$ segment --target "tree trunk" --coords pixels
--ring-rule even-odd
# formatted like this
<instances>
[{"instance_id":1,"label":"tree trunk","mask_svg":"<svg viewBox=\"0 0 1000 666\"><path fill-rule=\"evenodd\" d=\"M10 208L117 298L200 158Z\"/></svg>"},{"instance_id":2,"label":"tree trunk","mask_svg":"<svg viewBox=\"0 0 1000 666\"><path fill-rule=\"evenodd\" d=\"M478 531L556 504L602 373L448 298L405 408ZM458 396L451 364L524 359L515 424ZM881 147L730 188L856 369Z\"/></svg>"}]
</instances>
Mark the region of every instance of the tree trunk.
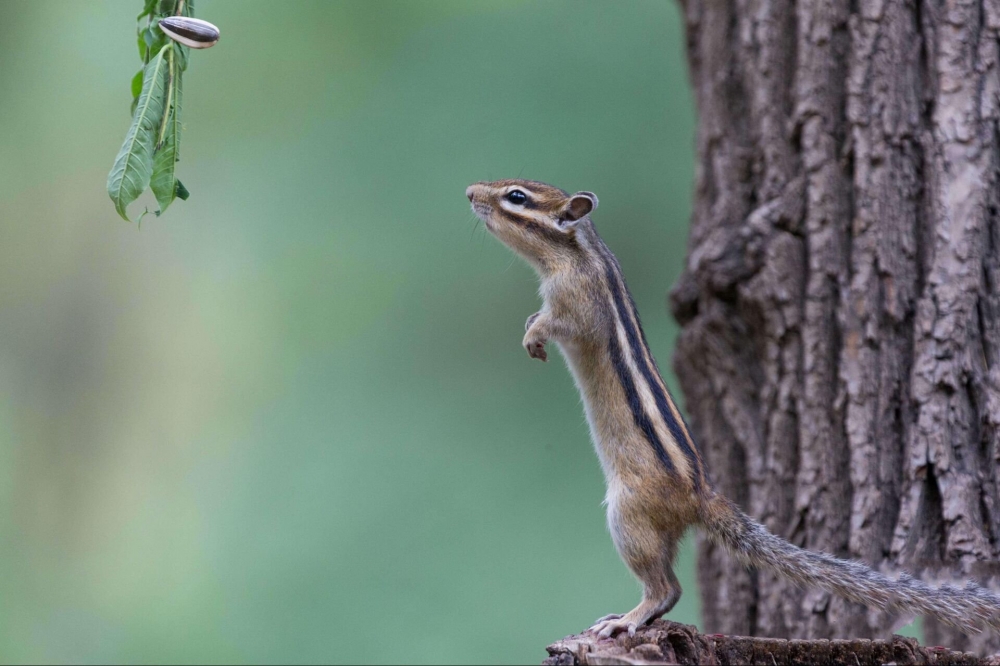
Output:
<instances>
[{"instance_id":1,"label":"tree trunk","mask_svg":"<svg viewBox=\"0 0 1000 666\"><path fill-rule=\"evenodd\" d=\"M686 269L671 293L671 307L682 328L675 361L690 420L718 488L776 533L803 547L866 561L882 571L908 570L927 579L972 578L996 588L1000 531L1000 245L998 120L1000 0L684 0L688 55L699 115L696 193ZM883 637L900 622L813 590L801 591L765 572L747 572L717 548L701 541L699 571L706 632L800 638ZM1000 649L997 636L968 638L925 619L926 642L980 652Z\"/></svg>"}]
</instances>

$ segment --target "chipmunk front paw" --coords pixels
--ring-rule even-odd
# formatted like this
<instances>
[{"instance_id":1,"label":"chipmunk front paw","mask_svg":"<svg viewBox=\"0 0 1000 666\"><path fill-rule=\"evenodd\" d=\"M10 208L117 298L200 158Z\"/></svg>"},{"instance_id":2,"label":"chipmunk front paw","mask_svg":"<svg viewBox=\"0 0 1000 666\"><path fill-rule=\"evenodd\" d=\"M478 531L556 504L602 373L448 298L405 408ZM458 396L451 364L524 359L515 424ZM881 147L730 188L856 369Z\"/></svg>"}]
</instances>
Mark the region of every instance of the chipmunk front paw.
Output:
<instances>
[{"instance_id":1,"label":"chipmunk front paw","mask_svg":"<svg viewBox=\"0 0 1000 666\"><path fill-rule=\"evenodd\" d=\"M529 357L545 361L547 360L547 353L545 349L545 345L548 341L550 333L550 319L542 312L537 312L528 317L526 324L526 333L522 342L523 346L527 350Z\"/></svg>"},{"instance_id":2,"label":"chipmunk front paw","mask_svg":"<svg viewBox=\"0 0 1000 666\"><path fill-rule=\"evenodd\" d=\"M526 335L523 341L523 344L529 356L532 358L538 359L544 362L547 361L547 353L545 349L546 340L542 339L537 339L530 335Z\"/></svg>"}]
</instances>

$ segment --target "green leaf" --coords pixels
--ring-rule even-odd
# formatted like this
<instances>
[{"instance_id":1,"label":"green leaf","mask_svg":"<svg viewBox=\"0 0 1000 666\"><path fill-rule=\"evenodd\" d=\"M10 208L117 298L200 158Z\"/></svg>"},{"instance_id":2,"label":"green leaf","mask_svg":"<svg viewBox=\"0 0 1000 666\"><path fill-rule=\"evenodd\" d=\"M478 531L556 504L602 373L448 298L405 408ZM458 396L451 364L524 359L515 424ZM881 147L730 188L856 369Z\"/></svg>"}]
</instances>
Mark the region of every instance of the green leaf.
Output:
<instances>
[{"instance_id":1,"label":"green leaf","mask_svg":"<svg viewBox=\"0 0 1000 666\"><path fill-rule=\"evenodd\" d=\"M131 89L134 101L135 99L136 101L141 94L143 84L144 70L140 69L133 78L131 84Z\"/></svg>"},{"instance_id":2,"label":"green leaf","mask_svg":"<svg viewBox=\"0 0 1000 666\"><path fill-rule=\"evenodd\" d=\"M189 47L183 45L175 42L174 47L178 55L178 63L180 71L186 71L189 59Z\"/></svg>"},{"instance_id":3,"label":"green leaf","mask_svg":"<svg viewBox=\"0 0 1000 666\"><path fill-rule=\"evenodd\" d=\"M153 167L153 151L164 113L167 83L168 63L165 47L145 67L142 89L131 124L108 178L107 189L117 211L122 218L128 221L127 206L139 196L149 184Z\"/></svg>"},{"instance_id":4,"label":"green leaf","mask_svg":"<svg viewBox=\"0 0 1000 666\"><path fill-rule=\"evenodd\" d=\"M172 53L170 53L172 75L168 76L168 88L167 97L169 106L168 115L161 131L160 144L156 149L150 186L160 207L157 215L162 214L173 201L177 193L176 164L179 158L179 149L181 130L180 116L182 99L181 72L174 59Z\"/></svg>"},{"instance_id":5,"label":"green leaf","mask_svg":"<svg viewBox=\"0 0 1000 666\"><path fill-rule=\"evenodd\" d=\"M158 0L145 0L143 12L137 16L137 20L138 20L150 14L154 11L157 1Z\"/></svg>"},{"instance_id":6,"label":"green leaf","mask_svg":"<svg viewBox=\"0 0 1000 666\"><path fill-rule=\"evenodd\" d=\"M171 42L169 39L155 23L143 31L143 39L151 53L155 53Z\"/></svg>"}]
</instances>

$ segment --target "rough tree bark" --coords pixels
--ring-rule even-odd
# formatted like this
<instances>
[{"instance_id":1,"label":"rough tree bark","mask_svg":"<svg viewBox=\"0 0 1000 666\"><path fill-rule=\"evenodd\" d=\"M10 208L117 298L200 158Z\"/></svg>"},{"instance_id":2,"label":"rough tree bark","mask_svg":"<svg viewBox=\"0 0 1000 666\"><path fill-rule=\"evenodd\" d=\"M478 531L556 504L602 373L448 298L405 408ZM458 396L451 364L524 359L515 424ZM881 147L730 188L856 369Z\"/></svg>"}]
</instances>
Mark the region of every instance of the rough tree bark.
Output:
<instances>
[{"instance_id":1,"label":"rough tree bark","mask_svg":"<svg viewBox=\"0 0 1000 666\"><path fill-rule=\"evenodd\" d=\"M998 121L1000 0L683 0L691 77L699 114L696 192L686 269L671 293L672 311L682 327L675 362L690 419L718 488L776 533L803 547L863 560L882 570L907 569L928 578L969 577L997 588L1000 515L1000 215ZM699 570L706 632L800 638L885 637L895 621L814 590L800 591L768 574L748 572L707 542L701 542ZM964 637L928 620L923 624L927 643L980 652L1000 650L998 636Z\"/></svg>"}]
</instances>

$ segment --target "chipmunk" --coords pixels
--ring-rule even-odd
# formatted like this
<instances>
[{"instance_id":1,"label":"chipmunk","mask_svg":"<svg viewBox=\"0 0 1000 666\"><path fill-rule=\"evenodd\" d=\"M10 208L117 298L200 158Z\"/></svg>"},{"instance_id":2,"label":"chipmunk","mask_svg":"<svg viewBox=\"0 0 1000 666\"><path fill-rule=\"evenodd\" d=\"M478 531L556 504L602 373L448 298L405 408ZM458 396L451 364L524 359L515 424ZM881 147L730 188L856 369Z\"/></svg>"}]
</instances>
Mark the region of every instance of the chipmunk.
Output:
<instances>
[{"instance_id":1,"label":"chipmunk","mask_svg":"<svg viewBox=\"0 0 1000 666\"><path fill-rule=\"evenodd\" d=\"M519 179L475 183L465 190L473 210L492 234L526 260L538 272L543 308L528 318L522 344L531 358L547 361L546 343L553 340L563 353L583 399L587 421L607 484L606 503L609 529L618 554L644 587L641 603L627 614L602 617L589 629L604 639L622 630L634 634L637 628L672 610L682 592L672 568L679 541L690 526L701 526L710 538L748 567L768 569L799 585L819 588L866 606L890 612L930 616L966 632L977 632L984 625L1000 631L1000 596L975 585L933 587L904 573L893 579L859 563L801 549L768 532L713 488L695 443L654 362L618 261L599 235L589 215L598 207L598 197L584 190L573 194L543 183Z\"/></svg>"}]
</instances>

